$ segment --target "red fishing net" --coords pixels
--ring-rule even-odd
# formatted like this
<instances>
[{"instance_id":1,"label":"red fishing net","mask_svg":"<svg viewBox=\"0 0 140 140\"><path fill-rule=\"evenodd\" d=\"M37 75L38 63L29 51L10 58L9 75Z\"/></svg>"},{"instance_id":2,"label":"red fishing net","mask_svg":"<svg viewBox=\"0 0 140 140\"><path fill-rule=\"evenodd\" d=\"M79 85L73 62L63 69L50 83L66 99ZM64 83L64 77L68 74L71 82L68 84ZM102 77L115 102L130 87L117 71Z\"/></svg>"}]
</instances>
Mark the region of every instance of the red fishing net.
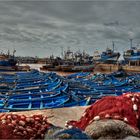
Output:
<instances>
[{"instance_id":1,"label":"red fishing net","mask_svg":"<svg viewBox=\"0 0 140 140\"><path fill-rule=\"evenodd\" d=\"M105 97L95 102L95 103L85 110L85 112L79 121L69 121L67 124L67 126L71 127L72 126L77 127L83 130L85 130L86 127L94 121L97 121L103 119L114 119L121 120L127 123L133 127L137 129L140 129L139 122L140 124L140 93L127 93L125 94L117 97L111 96Z\"/></svg>"},{"instance_id":2,"label":"red fishing net","mask_svg":"<svg viewBox=\"0 0 140 140\"><path fill-rule=\"evenodd\" d=\"M0 116L0 139L40 139L44 138L45 133L47 130L47 129L52 125L47 122L47 118L46 116L38 115L34 115L30 117L24 116L26 115L9 114L4 114Z\"/></svg>"}]
</instances>

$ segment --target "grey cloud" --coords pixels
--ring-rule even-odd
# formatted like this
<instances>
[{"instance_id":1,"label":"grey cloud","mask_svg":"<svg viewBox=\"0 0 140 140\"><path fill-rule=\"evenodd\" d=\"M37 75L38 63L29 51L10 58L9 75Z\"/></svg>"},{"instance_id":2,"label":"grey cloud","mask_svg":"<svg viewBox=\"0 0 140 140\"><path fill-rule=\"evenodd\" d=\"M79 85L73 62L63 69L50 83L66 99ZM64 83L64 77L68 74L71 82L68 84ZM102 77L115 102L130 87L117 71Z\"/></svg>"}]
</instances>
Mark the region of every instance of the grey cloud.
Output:
<instances>
[{"instance_id":1,"label":"grey cloud","mask_svg":"<svg viewBox=\"0 0 140 140\"><path fill-rule=\"evenodd\" d=\"M94 1L38 1L9 1L5 2L0 2L0 39L2 43L5 47L1 47L4 49L14 45L17 50L17 54L46 56L54 52L56 53L53 55L59 55L61 51L61 47L67 50L67 47L71 47L73 50L82 49L82 50L86 49L90 53L96 49L102 50L111 45L111 40L115 40L118 44L118 48L123 51L128 46L129 32L131 30L134 34L134 38L136 39L136 43L139 42L140 34L140 28L139 30L140 22L140 17L139 19L140 11L140 2L127 2L99 1L100 2ZM19 49L22 48L22 50Z\"/></svg>"},{"instance_id":2,"label":"grey cloud","mask_svg":"<svg viewBox=\"0 0 140 140\"><path fill-rule=\"evenodd\" d=\"M104 23L105 26L119 26L121 24L117 21L112 22Z\"/></svg>"}]
</instances>

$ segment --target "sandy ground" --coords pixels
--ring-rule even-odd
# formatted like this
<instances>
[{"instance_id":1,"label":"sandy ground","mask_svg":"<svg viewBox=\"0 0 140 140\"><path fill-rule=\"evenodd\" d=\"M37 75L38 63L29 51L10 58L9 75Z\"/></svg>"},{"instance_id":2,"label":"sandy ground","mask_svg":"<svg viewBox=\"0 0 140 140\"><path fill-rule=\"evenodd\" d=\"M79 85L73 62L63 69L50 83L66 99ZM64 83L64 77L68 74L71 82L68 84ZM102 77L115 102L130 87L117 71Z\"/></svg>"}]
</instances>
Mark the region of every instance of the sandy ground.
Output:
<instances>
[{"instance_id":1,"label":"sandy ground","mask_svg":"<svg viewBox=\"0 0 140 140\"><path fill-rule=\"evenodd\" d=\"M83 107L78 107L62 108L54 109L38 110L30 111L18 112L15 113L19 114L23 114L28 116L38 114L42 114L47 116L48 118L48 120L51 124L62 127L66 127L65 126L66 121L71 120L76 120L80 119L82 115L87 107L87 106Z\"/></svg>"}]
</instances>

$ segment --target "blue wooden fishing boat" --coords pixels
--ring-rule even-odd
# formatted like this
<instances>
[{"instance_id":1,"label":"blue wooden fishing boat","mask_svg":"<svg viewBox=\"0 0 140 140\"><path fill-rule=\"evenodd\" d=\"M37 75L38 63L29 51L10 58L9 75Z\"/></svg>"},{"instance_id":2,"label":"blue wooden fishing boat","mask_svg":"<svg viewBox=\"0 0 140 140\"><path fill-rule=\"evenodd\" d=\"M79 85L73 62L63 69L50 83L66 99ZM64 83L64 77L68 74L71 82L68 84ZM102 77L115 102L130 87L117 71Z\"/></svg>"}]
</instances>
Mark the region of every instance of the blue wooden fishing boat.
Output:
<instances>
[{"instance_id":1,"label":"blue wooden fishing boat","mask_svg":"<svg viewBox=\"0 0 140 140\"><path fill-rule=\"evenodd\" d=\"M65 98L66 95L57 96L57 95L52 98L46 95L47 94L38 95L34 96L34 93L33 95L26 97L28 96L26 96L22 98L20 98L20 97L15 100L16 99L8 99L7 102L9 104L22 103L26 102L27 103L34 102L37 101L35 102L41 101L45 101L49 102L61 99L62 97L62 99Z\"/></svg>"},{"instance_id":2,"label":"blue wooden fishing boat","mask_svg":"<svg viewBox=\"0 0 140 140\"><path fill-rule=\"evenodd\" d=\"M86 95L87 96L88 95L97 96L97 97L101 95L102 93L103 92L95 91L89 91L85 92L79 91L76 92L75 90L75 94L78 95L84 95L82 96Z\"/></svg>"},{"instance_id":3,"label":"blue wooden fishing boat","mask_svg":"<svg viewBox=\"0 0 140 140\"><path fill-rule=\"evenodd\" d=\"M110 94L121 95L125 92L128 92L132 90L132 87L128 88L122 89L124 88L120 89L116 90L118 89L112 89L108 90L110 89L106 90L108 89L100 90L92 90L90 91L91 90L83 91L79 91L81 90L74 91L77 95L88 96L93 96L97 98L102 95L109 95Z\"/></svg>"},{"instance_id":4,"label":"blue wooden fishing boat","mask_svg":"<svg viewBox=\"0 0 140 140\"><path fill-rule=\"evenodd\" d=\"M91 72L80 72L72 74L71 74L65 77L69 79L76 78L80 78L85 77L91 74L89 73Z\"/></svg>"},{"instance_id":5,"label":"blue wooden fishing boat","mask_svg":"<svg viewBox=\"0 0 140 140\"><path fill-rule=\"evenodd\" d=\"M3 77L1 78L1 82L13 83L17 82L15 83L21 83L30 82L39 81L47 78L47 75L46 77L41 75L36 76L34 77L35 76L28 78L23 78L23 79L18 77L12 78L7 78Z\"/></svg>"},{"instance_id":6,"label":"blue wooden fishing boat","mask_svg":"<svg viewBox=\"0 0 140 140\"><path fill-rule=\"evenodd\" d=\"M3 109L4 106L6 101L7 97L6 95L0 95L0 110Z\"/></svg>"},{"instance_id":7,"label":"blue wooden fishing boat","mask_svg":"<svg viewBox=\"0 0 140 140\"><path fill-rule=\"evenodd\" d=\"M5 113L10 111L8 109L4 109L0 108L0 113Z\"/></svg>"},{"instance_id":8,"label":"blue wooden fishing boat","mask_svg":"<svg viewBox=\"0 0 140 140\"><path fill-rule=\"evenodd\" d=\"M39 92L44 91L48 91L56 89L58 87L62 84L62 82L59 78L58 80L48 85L44 85L38 86L35 88L36 87L31 88L33 87L29 88L31 87L24 89L13 89L14 92L26 92L39 91Z\"/></svg>"},{"instance_id":9,"label":"blue wooden fishing boat","mask_svg":"<svg viewBox=\"0 0 140 140\"><path fill-rule=\"evenodd\" d=\"M48 74L49 73L44 74L40 73L37 75L32 75L29 77L28 78L23 76L23 78L19 77L16 75L15 76L11 78L10 76L10 78L2 74L1 76L0 74L0 82L1 84L4 83L11 85L16 85L14 84L19 85L24 85L22 86L26 85L24 86L31 84L36 84L42 82L46 82L44 81L48 82L51 81L49 82L53 81L52 82L56 80L57 79L59 79L59 76L54 73Z\"/></svg>"},{"instance_id":10,"label":"blue wooden fishing boat","mask_svg":"<svg viewBox=\"0 0 140 140\"><path fill-rule=\"evenodd\" d=\"M91 100L90 96L89 98L82 99L78 101L73 100L73 101L70 100L65 103L62 105L61 105L58 107L56 108L67 107L80 106L86 106L90 104L90 98Z\"/></svg>"},{"instance_id":11,"label":"blue wooden fishing boat","mask_svg":"<svg viewBox=\"0 0 140 140\"><path fill-rule=\"evenodd\" d=\"M100 97L100 98L108 96L119 96L117 94L113 93L105 93L107 94L102 94Z\"/></svg>"},{"instance_id":12,"label":"blue wooden fishing boat","mask_svg":"<svg viewBox=\"0 0 140 140\"><path fill-rule=\"evenodd\" d=\"M67 92L68 86L68 84L64 84L66 85L60 87L56 90L51 92L44 92L40 93L42 92L34 93L24 93L9 95L9 97L7 98L9 102L12 101L13 102L15 102L24 101L22 100L27 101L38 100L39 99L44 100L42 99L46 98L44 99L49 98L55 97L60 95L60 97L62 93L63 94L65 92Z\"/></svg>"},{"instance_id":13,"label":"blue wooden fishing boat","mask_svg":"<svg viewBox=\"0 0 140 140\"><path fill-rule=\"evenodd\" d=\"M120 70L115 72L114 72L110 74L112 76L122 78L128 76L128 72L127 74L124 70Z\"/></svg>"},{"instance_id":14,"label":"blue wooden fishing boat","mask_svg":"<svg viewBox=\"0 0 140 140\"><path fill-rule=\"evenodd\" d=\"M39 94L46 93L50 92L48 93L53 92L58 92L59 90L64 91L62 90L67 91L68 89L68 85L67 84L63 86L60 84L58 85L57 85L53 87L48 87L50 88L43 87L32 89L28 89L24 90L26 89L22 90L0 90L0 93L8 95L12 95L27 94Z\"/></svg>"},{"instance_id":15,"label":"blue wooden fishing boat","mask_svg":"<svg viewBox=\"0 0 140 140\"><path fill-rule=\"evenodd\" d=\"M117 89L126 89L127 87L125 84L127 83L124 81L122 82L121 82L117 84L104 85L100 85L100 83L98 86L94 87L94 86L90 88L93 88L97 90L104 90Z\"/></svg>"},{"instance_id":16,"label":"blue wooden fishing boat","mask_svg":"<svg viewBox=\"0 0 140 140\"><path fill-rule=\"evenodd\" d=\"M13 103L15 102L11 103L13 102L7 102L7 104L5 104L4 109L7 109L11 111L17 111L32 110L44 109L58 107L60 106L69 100L69 97L67 95L63 95L65 96L62 96L54 98L48 99L48 98L43 100L39 99L39 100L24 102L19 102Z\"/></svg>"},{"instance_id":17,"label":"blue wooden fishing boat","mask_svg":"<svg viewBox=\"0 0 140 140\"><path fill-rule=\"evenodd\" d=\"M57 81L48 85L42 85L35 87L31 87L23 89L17 89L13 87L14 88L10 87L12 88L0 89L1 94L2 93L8 93L12 94L23 93L30 93L41 92L45 92L54 90L58 88L62 83L62 82L59 78Z\"/></svg>"},{"instance_id":18,"label":"blue wooden fishing boat","mask_svg":"<svg viewBox=\"0 0 140 140\"><path fill-rule=\"evenodd\" d=\"M3 108L5 104L5 100L3 99L1 99L0 102L0 109L2 109Z\"/></svg>"},{"instance_id":19,"label":"blue wooden fishing boat","mask_svg":"<svg viewBox=\"0 0 140 140\"><path fill-rule=\"evenodd\" d=\"M29 84L42 82L49 81L51 82L52 80L52 82L56 80L57 79L59 79L57 77L53 78L49 77L44 77L46 76L42 77L37 78L37 77L33 79L25 80L27 79L23 80L20 80L20 79L13 82L16 83L18 85L24 85Z\"/></svg>"},{"instance_id":20,"label":"blue wooden fishing boat","mask_svg":"<svg viewBox=\"0 0 140 140\"><path fill-rule=\"evenodd\" d=\"M130 91L133 92L140 92L140 84L136 84L135 86L134 84L134 88Z\"/></svg>"},{"instance_id":21,"label":"blue wooden fishing boat","mask_svg":"<svg viewBox=\"0 0 140 140\"><path fill-rule=\"evenodd\" d=\"M113 87L101 89L96 89L96 92L104 93L105 94L109 93L110 95L110 93L120 95L125 92L131 91L131 90L135 88L132 86L123 86L121 87Z\"/></svg>"},{"instance_id":22,"label":"blue wooden fishing boat","mask_svg":"<svg viewBox=\"0 0 140 140\"><path fill-rule=\"evenodd\" d=\"M18 76L23 76L21 77L25 76L23 77L27 76L31 76L38 75L41 73L37 70L34 69L29 72L16 72L15 75Z\"/></svg>"},{"instance_id":23,"label":"blue wooden fishing boat","mask_svg":"<svg viewBox=\"0 0 140 140\"><path fill-rule=\"evenodd\" d=\"M85 106L90 104L90 101L91 97L88 97L84 98L86 97L81 97L77 96L77 94L75 92L71 91L68 93L65 92L65 94L69 96L69 100L62 105L58 107L66 107L79 106Z\"/></svg>"},{"instance_id":24,"label":"blue wooden fishing boat","mask_svg":"<svg viewBox=\"0 0 140 140\"><path fill-rule=\"evenodd\" d=\"M45 94L44 92L44 94L36 93L35 94L31 93L25 94L21 94L14 96L14 95L9 97L8 100L8 102L18 102L22 101L20 102L26 101L41 100L48 98L56 97L57 96L61 94L60 90L59 92L54 93L56 92L49 92Z\"/></svg>"},{"instance_id":25,"label":"blue wooden fishing boat","mask_svg":"<svg viewBox=\"0 0 140 140\"><path fill-rule=\"evenodd\" d=\"M0 100L3 100L8 98L8 96L1 94L0 95Z\"/></svg>"},{"instance_id":26,"label":"blue wooden fishing boat","mask_svg":"<svg viewBox=\"0 0 140 140\"><path fill-rule=\"evenodd\" d=\"M44 73L41 73L37 70L33 69L35 70L32 70L28 72L22 72L8 73L1 73L1 76L5 77L7 79L22 78L26 78L34 76L42 75ZM46 74L50 75L50 73L45 73L46 76Z\"/></svg>"},{"instance_id":27,"label":"blue wooden fishing boat","mask_svg":"<svg viewBox=\"0 0 140 140\"><path fill-rule=\"evenodd\" d=\"M15 89L25 89L31 87L29 88L33 87L42 86L46 86L51 84L55 82L57 82L58 79L56 78L52 80L46 79L41 81L35 82L26 83L22 84L24 83L17 84L15 85Z\"/></svg>"}]
</instances>

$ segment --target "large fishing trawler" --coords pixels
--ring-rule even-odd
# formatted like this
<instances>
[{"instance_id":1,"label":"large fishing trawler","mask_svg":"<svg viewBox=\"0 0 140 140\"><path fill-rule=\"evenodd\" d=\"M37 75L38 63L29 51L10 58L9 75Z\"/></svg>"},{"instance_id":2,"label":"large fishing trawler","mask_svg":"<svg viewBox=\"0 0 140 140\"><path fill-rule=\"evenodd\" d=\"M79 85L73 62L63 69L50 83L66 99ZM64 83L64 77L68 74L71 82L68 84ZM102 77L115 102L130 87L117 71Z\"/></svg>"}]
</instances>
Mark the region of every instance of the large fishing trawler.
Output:
<instances>
[{"instance_id":1,"label":"large fishing trawler","mask_svg":"<svg viewBox=\"0 0 140 140\"><path fill-rule=\"evenodd\" d=\"M104 50L101 54L97 51L94 52L93 60L95 61L102 62L117 62L120 56L120 53L119 52L115 52L114 49L114 41L113 43L113 49L107 48L105 52Z\"/></svg>"},{"instance_id":2,"label":"large fishing trawler","mask_svg":"<svg viewBox=\"0 0 140 140\"><path fill-rule=\"evenodd\" d=\"M132 39L130 39L130 49L126 50L123 55L124 59L126 62L131 61L140 61L140 49L136 48L138 47L133 47L132 43Z\"/></svg>"},{"instance_id":3,"label":"large fishing trawler","mask_svg":"<svg viewBox=\"0 0 140 140\"><path fill-rule=\"evenodd\" d=\"M9 49L7 54L1 52L0 57L0 66L15 66L17 64L17 60L16 60L14 55L16 51L17 50L14 50L12 55L10 55Z\"/></svg>"}]
</instances>

